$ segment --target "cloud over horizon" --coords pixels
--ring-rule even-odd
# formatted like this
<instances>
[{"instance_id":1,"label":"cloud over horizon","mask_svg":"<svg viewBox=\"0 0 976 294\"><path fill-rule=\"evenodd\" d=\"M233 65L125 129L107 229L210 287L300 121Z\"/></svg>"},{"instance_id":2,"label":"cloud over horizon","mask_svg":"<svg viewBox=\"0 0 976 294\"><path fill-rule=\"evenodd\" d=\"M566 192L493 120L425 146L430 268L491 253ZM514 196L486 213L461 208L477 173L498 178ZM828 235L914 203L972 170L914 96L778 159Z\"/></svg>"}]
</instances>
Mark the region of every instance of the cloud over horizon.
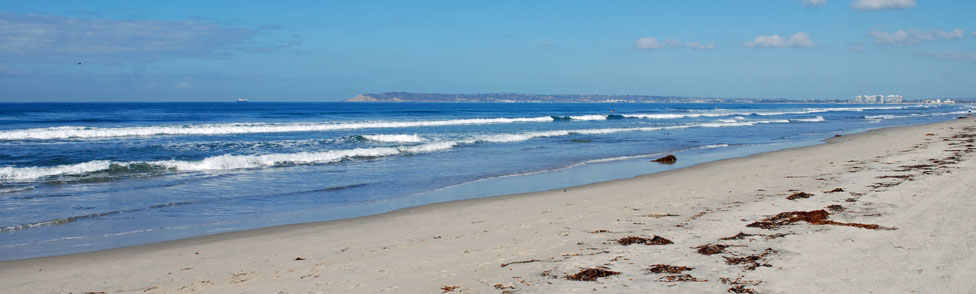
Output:
<instances>
[{"instance_id":1,"label":"cloud over horizon","mask_svg":"<svg viewBox=\"0 0 976 294\"><path fill-rule=\"evenodd\" d=\"M939 40L962 39L965 34L963 30L958 28L951 31L934 30L926 31L915 29L899 30L892 33L882 32L874 30L870 33L877 45L905 46L917 44L923 41Z\"/></svg>"},{"instance_id":2,"label":"cloud over horizon","mask_svg":"<svg viewBox=\"0 0 976 294\"><path fill-rule=\"evenodd\" d=\"M256 39L263 33L256 29L228 27L214 23L184 20L174 21L150 20L121 20L98 18L82 18L34 14L20 14L0 12L0 44L0 60L27 60L35 62L43 60L52 62L81 61L97 63L114 63L184 57L197 58L216 58L225 57L237 52L269 52L291 47L301 43L300 36L290 36L288 40L263 43Z\"/></svg>"},{"instance_id":3,"label":"cloud over horizon","mask_svg":"<svg viewBox=\"0 0 976 294\"><path fill-rule=\"evenodd\" d=\"M767 36L761 35L743 45L746 47L753 48L780 48L787 47L804 48L813 47L815 44L806 32L799 32L790 36L788 40L778 35L773 35Z\"/></svg>"},{"instance_id":4,"label":"cloud over horizon","mask_svg":"<svg viewBox=\"0 0 976 294\"><path fill-rule=\"evenodd\" d=\"M886 10L901 9L906 8L915 7L917 4L915 0L856 0L851 3L851 7L859 10L868 11Z\"/></svg>"},{"instance_id":5,"label":"cloud over horizon","mask_svg":"<svg viewBox=\"0 0 976 294\"><path fill-rule=\"evenodd\" d=\"M674 39L670 39L662 41L652 37L644 37L636 40L636 47L640 50L652 50L666 48L670 48L685 47L697 50L710 50L715 48L715 44L711 43L705 44L697 42L690 42L684 43Z\"/></svg>"}]
</instances>

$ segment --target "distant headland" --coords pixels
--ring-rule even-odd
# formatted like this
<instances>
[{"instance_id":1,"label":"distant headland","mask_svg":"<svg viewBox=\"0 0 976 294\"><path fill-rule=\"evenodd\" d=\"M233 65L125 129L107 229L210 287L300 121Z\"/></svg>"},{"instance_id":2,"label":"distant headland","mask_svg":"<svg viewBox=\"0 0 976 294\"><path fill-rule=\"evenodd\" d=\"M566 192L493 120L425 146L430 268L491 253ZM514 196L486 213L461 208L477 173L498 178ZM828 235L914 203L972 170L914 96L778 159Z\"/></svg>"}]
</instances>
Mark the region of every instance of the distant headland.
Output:
<instances>
[{"instance_id":1,"label":"distant headland","mask_svg":"<svg viewBox=\"0 0 976 294\"><path fill-rule=\"evenodd\" d=\"M779 102L784 103L799 102L795 100L779 99L722 98L706 97L655 96L651 95L611 95L589 94L554 94L550 95L536 94L502 93L464 94L422 93L396 92L388 92L376 94L361 94L343 101L348 102L464 102L487 103L733 103Z\"/></svg>"}]
</instances>

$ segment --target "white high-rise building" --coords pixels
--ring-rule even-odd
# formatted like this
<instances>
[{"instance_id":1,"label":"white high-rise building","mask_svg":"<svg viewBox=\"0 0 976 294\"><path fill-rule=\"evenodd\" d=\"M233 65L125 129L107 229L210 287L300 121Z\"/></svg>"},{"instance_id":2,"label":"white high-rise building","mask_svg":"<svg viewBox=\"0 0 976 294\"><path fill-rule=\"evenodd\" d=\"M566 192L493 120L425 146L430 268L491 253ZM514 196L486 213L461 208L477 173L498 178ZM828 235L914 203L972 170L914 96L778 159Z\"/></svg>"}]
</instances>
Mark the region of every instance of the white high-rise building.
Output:
<instances>
[{"instance_id":1,"label":"white high-rise building","mask_svg":"<svg viewBox=\"0 0 976 294\"><path fill-rule=\"evenodd\" d=\"M903 103L903 99L901 95L859 95L854 98L853 102L863 104L873 104L896 103Z\"/></svg>"}]
</instances>

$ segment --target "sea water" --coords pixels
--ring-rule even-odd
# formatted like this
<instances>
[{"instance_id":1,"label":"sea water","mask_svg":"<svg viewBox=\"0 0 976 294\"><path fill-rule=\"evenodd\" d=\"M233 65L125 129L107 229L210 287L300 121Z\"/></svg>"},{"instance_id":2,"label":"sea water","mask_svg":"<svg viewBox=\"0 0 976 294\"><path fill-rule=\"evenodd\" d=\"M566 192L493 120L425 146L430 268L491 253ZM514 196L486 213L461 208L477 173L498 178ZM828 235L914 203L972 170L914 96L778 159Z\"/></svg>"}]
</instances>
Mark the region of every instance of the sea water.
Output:
<instances>
[{"instance_id":1,"label":"sea water","mask_svg":"<svg viewBox=\"0 0 976 294\"><path fill-rule=\"evenodd\" d=\"M626 104L337 103L6 103L0 104L0 261L91 251L253 228L362 216L436 202L554 189L651 173L709 161L817 143L828 137L879 128L950 120L967 113L970 107L953 105L753 104ZM680 154L678 164L671 166L650 163L648 159L665 154Z\"/></svg>"}]
</instances>

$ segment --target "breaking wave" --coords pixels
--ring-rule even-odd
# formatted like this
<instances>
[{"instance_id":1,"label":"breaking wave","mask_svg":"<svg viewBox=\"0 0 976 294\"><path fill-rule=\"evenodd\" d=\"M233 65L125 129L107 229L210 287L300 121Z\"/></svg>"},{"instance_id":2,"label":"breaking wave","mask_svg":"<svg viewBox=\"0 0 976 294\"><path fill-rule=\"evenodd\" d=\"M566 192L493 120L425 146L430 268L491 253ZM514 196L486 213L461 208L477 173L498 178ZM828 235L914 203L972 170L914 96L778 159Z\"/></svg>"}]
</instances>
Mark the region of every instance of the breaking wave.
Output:
<instances>
[{"instance_id":1,"label":"breaking wave","mask_svg":"<svg viewBox=\"0 0 976 294\"><path fill-rule=\"evenodd\" d=\"M84 176L96 173L107 173L111 175L143 174L158 172L197 171L211 171L262 168L281 166L337 163L344 160L360 158L376 158L400 155L428 153L452 149L458 146L480 143L504 143L517 142L540 138L566 136L574 134L582 134L586 135L630 132L668 130L702 127L714 128L723 127L751 126L757 124L790 123L790 120L782 120L730 121L721 121L661 127L612 128L563 130L486 135L479 135L455 140L430 142L416 145L388 147L362 148L314 152L278 153L255 155L239 155L227 154L209 157L197 161L171 160L136 162L115 162L104 160L98 160L75 164L44 167L0 167L0 181L28 181L61 176ZM362 137L371 140L378 140L386 142L403 142L426 141L417 135L368 135Z\"/></svg>"},{"instance_id":2,"label":"breaking wave","mask_svg":"<svg viewBox=\"0 0 976 294\"><path fill-rule=\"evenodd\" d=\"M357 122L345 123L323 122L283 123L241 123L184 125L110 128L71 126L0 131L0 140L45 140L68 139L87 139L144 136L173 135L214 135L270 133L305 132L386 128L398 128L444 126L497 124L537 122L551 122L553 117L467 119L424 121L378 122Z\"/></svg>"},{"instance_id":3,"label":"breaking wave","mask_svg":"<svg viewBox=\"0 0 976 294\"><path fill-rule=\"evenodd\" d=\"M488 118L418 121L342 122L250 123L205 124L109 128L103 127L68 126L0 131L0 141L26 140L98 139L103 138L159 136L164 135L216 135L328 131L345 130L424 127L519 123L550 122L562 120L593 121L626 118L651 119L671 119L709 117L748 116L752 115L769 116L844 111L860 112L865 110L902 109L920 106L880 106L874 107L810 108L798 111L784 112L730 112L723 110L716 112L665 113L655 114L619 114L597 115L554 116L515 118ZM422 142L420 141L396 141L400 142ZM378 137L377 141L382 141L383 137Z\"/></svg>"}]
</instances>

